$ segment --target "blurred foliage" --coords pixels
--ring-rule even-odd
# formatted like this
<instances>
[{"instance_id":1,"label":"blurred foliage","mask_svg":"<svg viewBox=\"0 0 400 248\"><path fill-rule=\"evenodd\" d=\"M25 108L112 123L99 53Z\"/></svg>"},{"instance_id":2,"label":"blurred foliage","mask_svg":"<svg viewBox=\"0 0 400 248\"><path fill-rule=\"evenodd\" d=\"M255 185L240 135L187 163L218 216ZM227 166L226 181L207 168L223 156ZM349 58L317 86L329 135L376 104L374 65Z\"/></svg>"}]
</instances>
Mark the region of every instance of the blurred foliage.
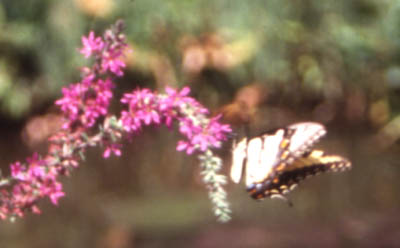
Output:
<instances>
[{"instance_id":1,"label":"blurred foliage","mask_svg":"<svg viewBox=\"0 0 400 248\"><path fill-rule=\"evenodd\" d=\"M18 1L0 1L0 100L2 167L7 172L7 163L26 156L28 150L40 150L45 139L59 120L52 110L52 102L61 95L61 86L79 80L79 68L87 63L78 52L81 37L93 29L99 34L118 18L125 19L126 31L132 51L126 58L128 66L125 77L118 80L117 97L122 92L139 86L162 90L165 85L179 86L188 85L193 89L192 94L207 106L225 112L227 121L239 125L250 120L255 132L301 120L315 120L328 124L328 139L321 144L327 150L350 158L355 167L351 172L331 177L325 175L312 180L293 192L295 209L286 209L280 202L266 201L260 204L252 202L239 185L232 198L234 223L225 227L216 227L209 223L214 221L197 167L194 159L185 157L175 151L176 137L163 129L149 128L130 145L122 158L104 161L98 152L89 153L87 164L66 181L67 197L61 201L59 208L47 207L42 216L31 216L14 225L2 224L0 247L27 247L134 247L132 243L159 246L167 242L173 246L188 247L186 240L195 243L194 247L210 247L223 241L232 247L256 247L268 243L275 247L312 246L347 247L375 247L373 241L380 240L383 247L398 246L399 217L396 211L400 206L398 176L400 125L400 0L344 0L330 1L308 0L299 1L287 0L252 1L226 0L215 1L207 0L86 0L42 1L30 0ZM229 144L222 153L229 165ZM15 234L26 235L19 242ZM201 222L205 231L199 230Z\"/></svg>"},{"instance_id":2,"label":"blurred foliage","mask_svg":"<svg viewBox=\"0 0 400 248\"><path fill-rule=\"evenodd\" d=\"M338 99L355 89L361 89L370 102L388 97L387 87L398 88L400 34L398 30L400 3L396 0L318 1L314 0L300 1L215 1L103 0L39 1L22 1L3 1L0 7L0 25L4 28L0 36L1 48L0 92L3 113L20 118L41 103L57 98L61 86L79 79L75 70L84 63L76 48L80 46L80 36L86 34L89 29L101 30L117 18L123 18L126 22L126 31L134 49L128 59L131 65L130 70L142 73L147 77L155 79L157 84L196 83L207 68L222 73L227 81L219 84L233 84L225 87L234 89L253 81L257 81L290 94L305 93L325 99Z\"/></svg>"}]
</instances>

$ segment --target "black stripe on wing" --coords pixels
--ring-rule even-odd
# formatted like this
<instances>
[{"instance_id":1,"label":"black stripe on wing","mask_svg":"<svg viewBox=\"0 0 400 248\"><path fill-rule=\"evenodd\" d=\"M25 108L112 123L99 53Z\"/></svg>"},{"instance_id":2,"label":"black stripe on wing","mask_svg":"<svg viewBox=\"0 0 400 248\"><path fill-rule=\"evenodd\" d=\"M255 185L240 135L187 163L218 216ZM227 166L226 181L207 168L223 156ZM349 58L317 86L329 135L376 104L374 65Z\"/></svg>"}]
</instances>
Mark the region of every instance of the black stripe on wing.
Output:
<instances>
[{"instance_id":1,"label":"black stripe on wing","mask_svg":"<svg viewBox=\"0 0 400 248\"><path fill-rule=\"evenodd\" d=\"M321 151L315 150L306 154L301 158L293 162L287 170L283 171L272 179L267 179L260 183L255 183L247 187L247 190L252 197L256 199L262 199L268 197L272 197L279 196L284 198L283 195L288 193L294 189L300 181L323 172L336 171L343 171L351 168L351 163L345 158L338 156L331 155L324 156Z\"/></svg>"},{"instance_id":2,"label":"black stripe on wing","mask_svg":"<svg viewBox=\"0 0 400 248\"><path fill-rule=\"evenodd\" d=\"M276 161L270 172L266 176L265 180L271 180L276 177L276 175L282 174L286 170L287 166L294 162L298 158L309 152L312 146L321 139L322 136L326 134L326 131L323 125L317 123L309 122L304 123L299 123L283 128L284 132L283 138L279 144L279 148L280 150L276 157ZM263 139L263 144L265 145L267 137L272 135L277 133L277 129L272 134L269 132L261 136ZM300 145L293 148L292 145L295 142L299 142ZM265 149L263 145L263 149Z\"/></svg>"}]
</instances>

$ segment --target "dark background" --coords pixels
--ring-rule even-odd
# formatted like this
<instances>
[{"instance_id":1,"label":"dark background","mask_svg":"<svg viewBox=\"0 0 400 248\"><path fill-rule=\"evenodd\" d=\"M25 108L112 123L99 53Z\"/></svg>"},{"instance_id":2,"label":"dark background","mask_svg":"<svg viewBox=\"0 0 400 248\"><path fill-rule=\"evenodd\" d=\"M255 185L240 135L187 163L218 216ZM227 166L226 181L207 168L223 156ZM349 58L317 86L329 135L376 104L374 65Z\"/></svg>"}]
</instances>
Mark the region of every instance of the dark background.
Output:
<instances>
[{"instance_id":1,"label":"dark background","mask_svg":"<svg viewBox=\"0 0 400 248\"><path fill-rule=\"evenodd\" d=\"M124 77L117 80L116 99L111 111L118 110L118 98L124 92L141 87L162 91L165 85L176 87L191 86L192 95L215 113L227 111L239 101L247 103L253 133L299 121L318 121L327 125L328 135L317 145L329 152L347 157L354 163L351 171L339 174L325 174L304 182L289 195L294 204L293 208L278 200L253 201L246 193L244 185L226 185L234 217L227 225L216 222L201 178L197 159L174 150L179 136L176 129L171 132L166 128L148 127L124 148L122 157L103 160L99 149L90 150L86 161L68 178L63 178L66 195L57 208L46 200L41 202L42 215L30 214L14 223L0 222L0 247L14 248L25 247L204 247L400 247L399 153L400 121L400 2L396 0L360 0L348 1L292 0L248 1L236 0L214 1L109 0L21 1L2 0L0 4L0 158L3 174L9 174L8 165L17 160L23 160L35 151L46 153L46 137L58 127L59 113L52 103L61 96L61 87L79 80L79 68L87 63L78 52L81 36L94 29L99 34L119 17L126 21L126 33L132 52L126 57L127 69ZM224 173L229 174L230 146L228 142L219 152L224 159ZM241 134L240 122L225 118L236 126L235 133Z\"/></svg>"}]
</instances>

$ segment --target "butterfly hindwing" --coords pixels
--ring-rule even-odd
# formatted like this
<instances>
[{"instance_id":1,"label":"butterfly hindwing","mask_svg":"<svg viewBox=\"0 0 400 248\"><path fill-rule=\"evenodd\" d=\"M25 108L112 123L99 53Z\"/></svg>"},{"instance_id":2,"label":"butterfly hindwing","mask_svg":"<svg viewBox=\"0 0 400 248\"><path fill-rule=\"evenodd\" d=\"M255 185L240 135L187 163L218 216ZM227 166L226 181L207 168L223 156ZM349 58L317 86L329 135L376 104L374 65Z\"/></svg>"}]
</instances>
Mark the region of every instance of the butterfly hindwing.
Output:
<instances>
[{"instance_id":1,"label":"butterfly hindwing","mask_svg":"<svg viewBox=\"0 0 400 248\"><path fill-rule=\"evenodd\" d=\"M289 165L284 172L274 178L269 182L264 182L257 184L253 184L248 190L252 197L256 199L259 199L267 197L273 197L279 195L286 194L293 190L301 181L323 172L335 171L343 171L351 168L351 163L346 159L342 157L334 155L324 155L323 151L317 150L312 151L299 158Z\"/></svg>"}]
</instances>

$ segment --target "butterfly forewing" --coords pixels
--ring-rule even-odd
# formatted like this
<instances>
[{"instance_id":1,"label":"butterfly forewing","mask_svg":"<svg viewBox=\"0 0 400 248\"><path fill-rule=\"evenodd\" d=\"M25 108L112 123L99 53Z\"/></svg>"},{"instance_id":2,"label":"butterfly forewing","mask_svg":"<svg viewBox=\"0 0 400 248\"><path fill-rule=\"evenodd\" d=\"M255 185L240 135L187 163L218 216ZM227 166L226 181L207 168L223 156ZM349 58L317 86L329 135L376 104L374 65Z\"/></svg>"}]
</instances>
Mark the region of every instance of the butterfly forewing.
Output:
<instances>
[{"instance_id":1,"label":"butterfly forewing","mask_svg":"<svg viewBox=\"0 0 400 248\"><path fill-rule=\"evenodd\" d=\"M246 185L248 186L257 182L263 182L267 178L271 176L274 171L273 169L276 165L278 161L276 159L281 151L279 147L273 144L279 143L282 140L284 135L284 130L280 129L273 135L264 135L260 137L251 139L248 143L247 150L246 173Z\"/></svg>"},{"instance_id":2,"label":"butterfly forewing","mask_svg":"<svg viewBox=\"0 0 400 248\"><path fill-rule=\"evenodd\" d=\"M268 183L274 177L276 173L282 173L286 168L286 167L303 154L316 142L325 134L325 129L321 124L310 122L306 123L300 123L292 125L284 129L278 129L275 133L269 134L265 134L260 137L253 138L248 142L246 171L246 186L251 188L252 184L265 182ZM253 141L258 144L251 147L249 146Z\"/></svg>"},{"instance_id":3,"label":"butterfly forewing","mask_svg":"<svg viewBox=\"0 0 400 248\"><path fill-rule=\"evenodd\" d=\"M289 146L288 149L293 157L292 159L299 157L309 150L326 132L324 126L318 123L310 122L304 123L299 123L291 125L287 128L289 133L291 133Z\"/></svg>"}]
</instances>

